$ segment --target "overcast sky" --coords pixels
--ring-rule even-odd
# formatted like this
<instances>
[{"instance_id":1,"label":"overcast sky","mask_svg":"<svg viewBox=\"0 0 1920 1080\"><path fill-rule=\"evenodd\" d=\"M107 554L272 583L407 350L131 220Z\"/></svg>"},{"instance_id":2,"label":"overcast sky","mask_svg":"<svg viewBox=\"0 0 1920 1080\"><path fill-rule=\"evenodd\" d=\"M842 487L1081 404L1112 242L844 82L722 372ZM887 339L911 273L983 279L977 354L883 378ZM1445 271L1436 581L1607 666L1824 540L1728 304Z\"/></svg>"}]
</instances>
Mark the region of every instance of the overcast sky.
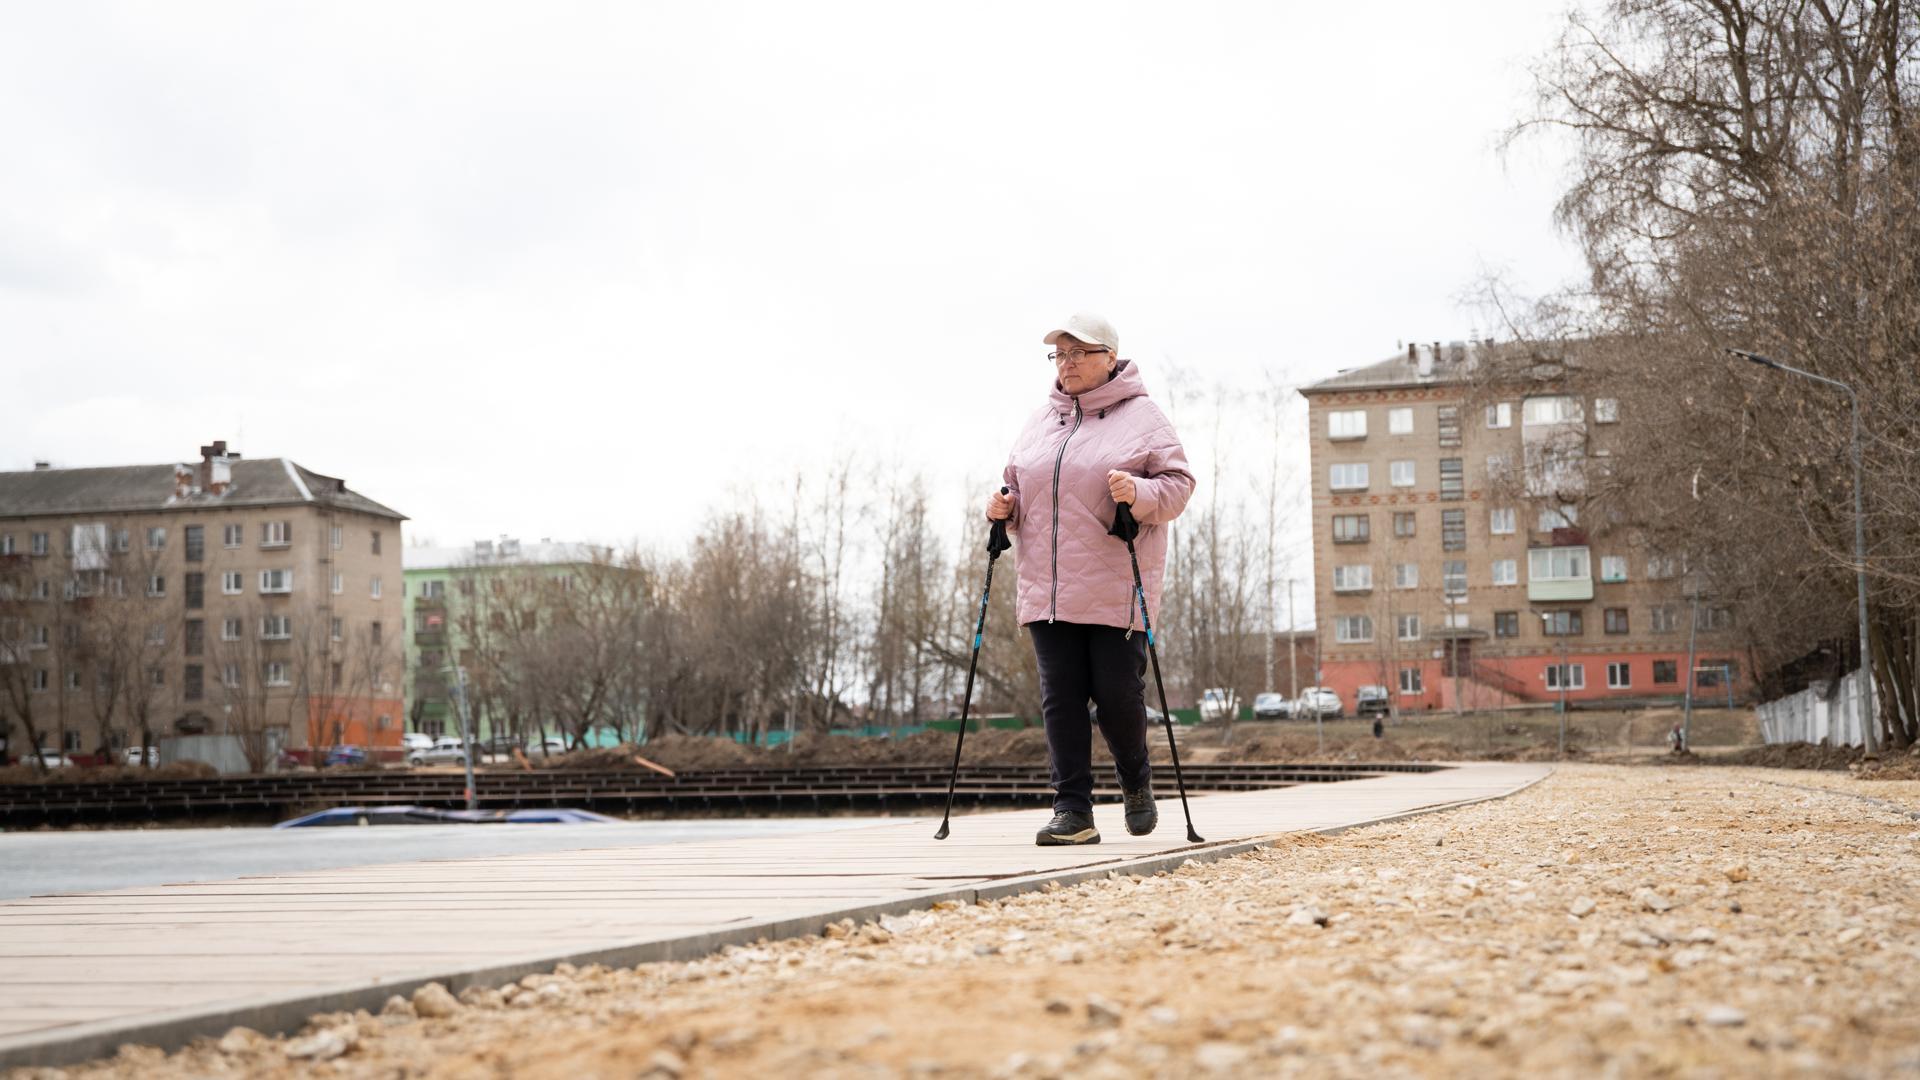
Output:
<instances>
[{"instance_id":1,"label":"overcast sky","mask_svg":"<svg viewBox=\"0 0 1920 1080\"><path fill-rule=\"evenodd\" d=\"M1551 41L1559 16L1537 0L1349 5L1129 4L102 4L10 5L0 41L0 316L0 468L167 462L221 437L250 456L290 456L410 515L408 534L454 544L489 535L676 542L714 504L850 453L926 472L944 498L989 479L1052 377L1039 336L1076 309L1110 317L1153 388L1172 364L1230 388L1309 379L1389 355L1399 341L1467 338L1478 320L1461 293L1490 268L1537 289L1575 277L1579 261L1549 217L1563 167L1545 148L1502 159L1495 137L1525 107L1525 65Z\"/></svg>"}]
</instances>

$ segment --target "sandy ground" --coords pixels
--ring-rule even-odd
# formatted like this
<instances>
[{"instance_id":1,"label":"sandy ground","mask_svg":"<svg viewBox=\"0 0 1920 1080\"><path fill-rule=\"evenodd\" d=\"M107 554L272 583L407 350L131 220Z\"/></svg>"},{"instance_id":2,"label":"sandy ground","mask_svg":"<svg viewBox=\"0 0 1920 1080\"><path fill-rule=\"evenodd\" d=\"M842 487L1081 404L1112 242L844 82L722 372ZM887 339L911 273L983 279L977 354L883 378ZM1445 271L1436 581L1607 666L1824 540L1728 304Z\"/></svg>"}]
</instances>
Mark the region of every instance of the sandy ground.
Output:
<instances>
[{"instance_id":1,"label":"sandy ground","mask_svg":"<svg viewBox=\"0 0 1920 1080\"><path fill-rule=\"evenodd\" d=\"M1574 765L1512 799L1324 838L1305 837L1250 855L1145 878L1122 877L975 906L958 906L683 963L535 976L504 994L469 990L465 1004L431 989L379 1016L322 1016L294 1039L269 1040L241 1030L170 1057L129 1047L113 1062L53 1075L95 1078L261 1077L1134 1076L1879 1076L1920 1070L1920 923L1910 912L1920 859L1919 781L1874 783L1782 770Z\"/></svg>"}]
</instances>

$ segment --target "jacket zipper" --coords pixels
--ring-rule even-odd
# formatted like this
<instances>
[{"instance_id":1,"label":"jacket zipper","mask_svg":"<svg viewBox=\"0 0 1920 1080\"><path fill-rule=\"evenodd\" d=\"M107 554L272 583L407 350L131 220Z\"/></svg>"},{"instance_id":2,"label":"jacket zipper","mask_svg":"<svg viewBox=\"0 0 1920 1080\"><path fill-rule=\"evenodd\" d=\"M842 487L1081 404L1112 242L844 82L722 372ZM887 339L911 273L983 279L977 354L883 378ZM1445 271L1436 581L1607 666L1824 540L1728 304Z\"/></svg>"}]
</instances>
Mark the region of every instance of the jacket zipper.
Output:
<instances>
[{"instance_id":1,"label":"jacket zipper","mask_svg":"<svg viewBox=\"0 0 1920 1080\"><path fill-rule=\"evenodd\" d=\"M1063 442L1057 454L1053 474L1051 559L1052 571L1049 624L1053 624L1057 615L1058 565L1059 482L1064 454L1068 444L1084 418L1077 397L1074 401L1074 423Z\"/></svg>"}]
</instances>

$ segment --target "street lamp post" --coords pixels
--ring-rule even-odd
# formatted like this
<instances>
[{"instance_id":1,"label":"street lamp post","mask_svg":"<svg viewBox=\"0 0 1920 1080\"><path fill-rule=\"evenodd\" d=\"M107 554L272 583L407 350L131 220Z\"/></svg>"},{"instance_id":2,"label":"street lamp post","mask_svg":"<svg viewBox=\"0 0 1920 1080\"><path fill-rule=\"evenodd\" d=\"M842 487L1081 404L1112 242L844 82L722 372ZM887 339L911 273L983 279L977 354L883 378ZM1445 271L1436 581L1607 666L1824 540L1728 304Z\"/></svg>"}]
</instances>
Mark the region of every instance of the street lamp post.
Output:
<instances>
[{"instance_id":1,"label":"street lamp post","mask_svg":"<svg viewBox=\"0 0 1920 1080\"><path fill-rule=\"evenodd\" d=\"M1560 693L1557 709L1559 717L1559 756L1564 758L1566 746L1567 702L1569 678L1570 680L1569 644L1566 635L1562 635L1560 664L1556 674ZM1542 620L1543 632L1550 634L1554 616L1554 611L1537 611Z\"/></svg>"},{"instance_id":2,"label":"street lamp post","mask_svg":"<svg viewBox=\"0 0 1920 1080\"><path fill-rule=\"evenodd\" d=\"M1862 674L1863 741L1866 751L1877 749L1872 668L1869 641L1865 539L1864 534L1864 485L1862 460L1860 412L1857 392L1850 384L1793 367L1752 352L1729 348L1727 353L1765 367L1797 375L1841 389L1849 396L1852 422L1851 451L1853 471L1854 533L1859 648Z\"/></svg>"}]
</instances>

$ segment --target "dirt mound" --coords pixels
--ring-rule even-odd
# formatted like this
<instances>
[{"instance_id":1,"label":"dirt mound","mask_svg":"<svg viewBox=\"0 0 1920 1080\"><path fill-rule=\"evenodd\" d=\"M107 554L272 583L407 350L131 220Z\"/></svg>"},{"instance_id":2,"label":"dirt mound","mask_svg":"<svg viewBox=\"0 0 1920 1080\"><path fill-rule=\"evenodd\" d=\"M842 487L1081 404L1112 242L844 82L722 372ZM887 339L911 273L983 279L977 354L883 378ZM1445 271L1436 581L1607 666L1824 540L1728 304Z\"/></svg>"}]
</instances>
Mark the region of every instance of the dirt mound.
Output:
<instances>
[{"instance_id":1,"label":"dirt mound","mask_svg":"<svg viewBox=\"0 0 1920 1080\"><path fill-rule=\"evenodd\" d=\"M1790 743L1748 747L1725 753L1699 754L1690 752L1681 754L1663 754L1649 760L1661 765L1696 765L1751 766L1788 769L1842 770L1860 759L1860 751L1854 748L1800 743Z\"/></svg>"},{"instance_id":2,"label":"dirt mound","mask_svg":"<svg viewBox=\"0 0 1920 1080\"><path fill-rule=\"evenodd\" d=\"M1324 747L1314 734L1303 732L1274 732L1237 740L1222 750L1213 760L1223 763L1283 763L1313 761L1408 761L1460 760L1481 755L1466 754L1446 740L1420 737L1403 738L1390 736L1377 739L1326 741Z\"/></svg>"},{"instance_id":3,"label":"dirt mound","mask_svg":"<svg viewBox=\"0 0 1920 1080\"><path fill-rule=\"evenodd\" d=\"M723 737L665 735L650 741L643 746L624 746L576 751L544 759L537 757L531 759L536 767L576 771L651 771L634 760L637 754L668 769L696 771L753 765L764 753Z\"/></svg>"},{"instance_id":4,"label":"dirt mound","mask_svg":"<svg viewBox=\"0 0 1920 1080\"><path fill-rule=\"evenodd\" d=\"M1857 779L1879 781L1911 781L1920 780L1920 757L1909 755L1886 760L1862 760L1853 774Z\"/></svg>"}]
</instances>

